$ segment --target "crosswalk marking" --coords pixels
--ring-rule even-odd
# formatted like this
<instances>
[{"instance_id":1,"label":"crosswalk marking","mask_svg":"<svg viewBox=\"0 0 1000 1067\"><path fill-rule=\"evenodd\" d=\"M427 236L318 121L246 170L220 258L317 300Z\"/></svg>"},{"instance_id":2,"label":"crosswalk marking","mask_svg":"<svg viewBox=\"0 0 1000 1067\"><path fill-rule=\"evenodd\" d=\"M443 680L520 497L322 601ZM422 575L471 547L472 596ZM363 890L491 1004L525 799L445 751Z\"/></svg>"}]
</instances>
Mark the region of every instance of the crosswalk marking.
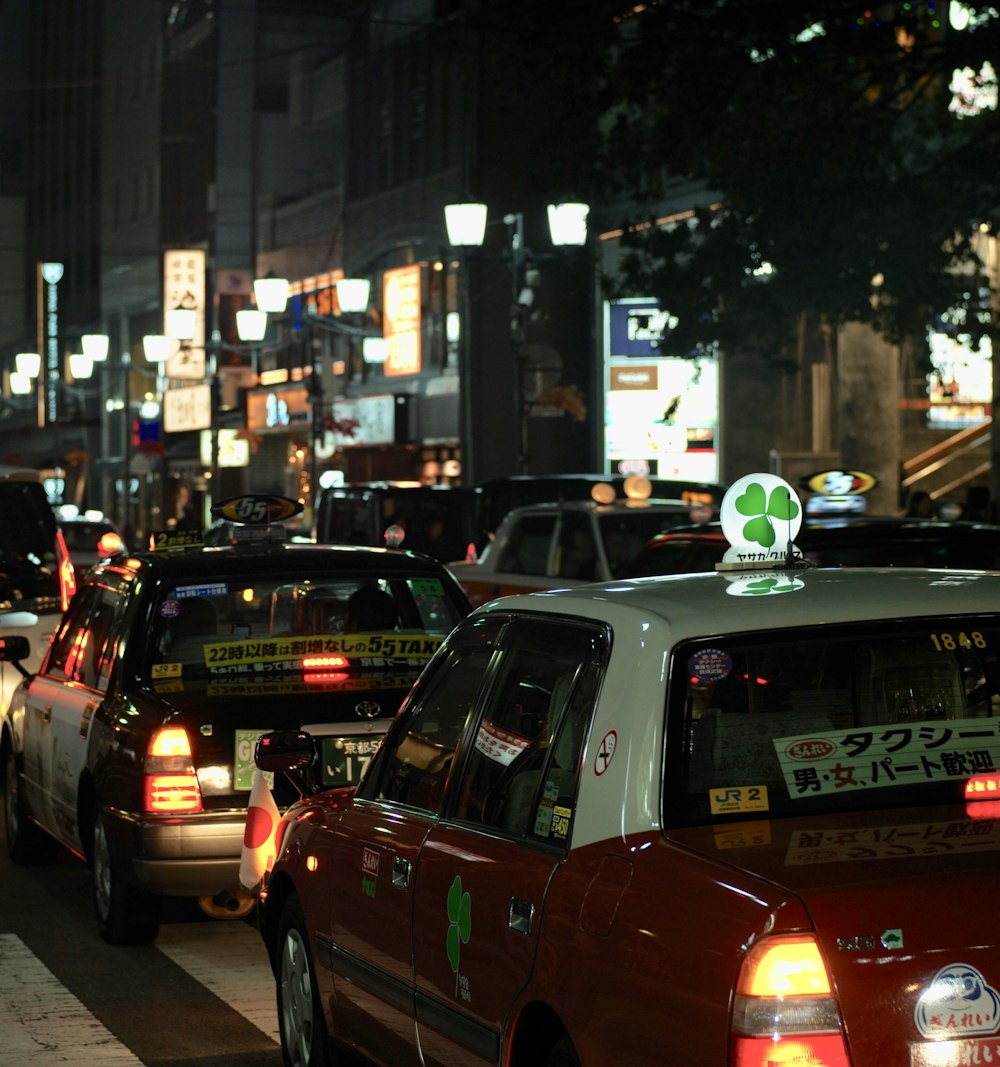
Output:
<instances>
[{"instance_id":1,"label":"crosswalk marking","mask_svg":"<svg viewBox=\"0 0 1000 1067\"><path fill-rule=\"evenodd\" d=\"M157 948L213 993L228 1004L274 1041L279 1042L274 981L263 942L257 932L245 923L238 921L163 925L155 943Z\"/></svg>"},{"instance_id":2,"label":"crosswalk marking","mask_svg":"<svg viewBox=\"0 0 1000 1067\"><path fill-rule=\"evenodd\" d=\"M76 997L65 988L15 934L0 934L0 1063L11 1067L32 1064L58 1065L62 1063L85 1064L89 1067L142 1067L141 1061L112 1035Z\"/></svg>"}]
</instances>

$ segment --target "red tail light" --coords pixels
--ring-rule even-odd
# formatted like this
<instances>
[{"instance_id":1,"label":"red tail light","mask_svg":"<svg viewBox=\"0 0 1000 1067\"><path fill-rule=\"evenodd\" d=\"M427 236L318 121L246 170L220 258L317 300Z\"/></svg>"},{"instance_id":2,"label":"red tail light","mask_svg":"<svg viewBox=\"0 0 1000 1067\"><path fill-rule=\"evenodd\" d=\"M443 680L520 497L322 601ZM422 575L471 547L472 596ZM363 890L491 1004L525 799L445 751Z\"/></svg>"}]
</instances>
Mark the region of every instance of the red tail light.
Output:
<instances>
[{"instance_id":1,"label":"red tail light","mask_svg":"<svg viewBox=\"0 0 1000 1067\"><path fill-rule=\"evenodd\" d=\"M162 727L151 738L145 759L144 808L145 812L165 814L202 811L203 807L199 782L191 760L192 752L188 735L182 727Z\"/></svg>"},{"instance_id":2,"label":"red tail light","mask_svg":"<svg viewBox=\"0 0 1000 1067\"><path fill-rule=\"evenodd\" d=\"M734 1002L731 1064L735 1067L769 1067L781 1063L801 1063L816 1067L850 1067L839 1008L818 944L812 934L767 937L752 947L744 960L737 984Z\"/></svg>"},{"instance_id":3,"label":"red tail light","mask_svg":"<svg viewBox=\"0 0 1000 1067\"><path fill-rule=\"evenodd\" d=\"M60 602L61 610L65 612L76 591L77 586L75 572L62 532L63 531L56 529L56 538L57 562L60 596Z\"/></svg>"}]
</instances>

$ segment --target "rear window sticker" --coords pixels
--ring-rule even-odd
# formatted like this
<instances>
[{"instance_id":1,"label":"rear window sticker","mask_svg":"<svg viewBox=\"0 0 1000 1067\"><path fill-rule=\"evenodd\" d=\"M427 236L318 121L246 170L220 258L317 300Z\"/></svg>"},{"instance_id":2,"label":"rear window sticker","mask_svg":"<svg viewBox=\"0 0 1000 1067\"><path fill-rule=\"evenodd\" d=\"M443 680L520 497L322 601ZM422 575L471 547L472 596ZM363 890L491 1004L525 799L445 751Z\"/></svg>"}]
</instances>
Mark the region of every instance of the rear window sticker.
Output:
<instances>
[{"instance_id":1,"label":"rear window sticker","mask_svg":"<svg viewBox=\"0 0 1000 1067\"><path fill-rule=\"evenodd\" d=\"M166 618L175 618L180 614L181 606L177 599L167 599L159 606L159 616Z\"/></svg>"},{"instance_id":2,"label":"rear window sticker","mask_svg":"<svg viewBox=\"0 0 1000 1067\"><path fill-rule=\"evenodd\" d=\"M408 583L412 592L416 596L444 596L444 590L441 580L436 578L424 578L422 579L410 579Z\"/></svg>"},{"instance_id":3,"label":"rear window sticker","mask_svg":"<svg viewBox=\"0 0 1000 1067\"><path fill-rule=\"evenodd\" d=\"M179 586L174 589L174 596L179 599L195 597L225 596L228 592L228 585L224 583L207 583L203 584Z\"/></svg>"},{"instance_id":4,"label":"rear window sticker","mask_svg":"<svg viewBox=\"0 0 1000 1067\"><path fill-rule=\"evenodd\" d=\"M726 677L732 672L733 666L732 658L723 650L710 648L701 650L693 654L688 660L688 673L692 680L703 682L718 681Z\"/></svg>"},{"instance_id":5,"label":"rear window sticker","mask_svg":"<svg viewBox=\"0 0 1000 1067\"><path fill-rule=\"evenodd\" d=\"M961 779L1000 767L1000 722L993 720L931 720L886 724L868 728L832 729L779 737L772 742L790 798L795 799L825 794L858 792L863 789L937 781Z\"/></svg>"},{"instance_id":6,"label":"rear window sticker","mask_svg":"<svg viewBox=\"0 0 1000 1067\"><path fill-rule=\"evenodd\" d=\"M153 664L151 668L151 675L152 679L179 678L182 673L182 663L178 662L163 663Z\"/></svg>"},{"instance_id":7,"label":"rear window sticker","mask_svg":"<svg viewBox=\"0 0 1000 1067\"><path fill-rule=\"evenodd\" d=\"M762 811L767 811L769 807L768 789L765 785L724 787L711 790L709 796L711 814L718 815Z\"/></svg>"},{"instance_id":8,"label":"rear window sticker","mask_svg":"<svg viewBox=\"0 0 1000 1067\"><path fill-rule=\"evenodd\" d=\"M508 767L513 760L530 746L530 740L503 728L494 723L484 720L481 724L475 740L475 749L492 761Z\"/></svg>"}]
</instances>

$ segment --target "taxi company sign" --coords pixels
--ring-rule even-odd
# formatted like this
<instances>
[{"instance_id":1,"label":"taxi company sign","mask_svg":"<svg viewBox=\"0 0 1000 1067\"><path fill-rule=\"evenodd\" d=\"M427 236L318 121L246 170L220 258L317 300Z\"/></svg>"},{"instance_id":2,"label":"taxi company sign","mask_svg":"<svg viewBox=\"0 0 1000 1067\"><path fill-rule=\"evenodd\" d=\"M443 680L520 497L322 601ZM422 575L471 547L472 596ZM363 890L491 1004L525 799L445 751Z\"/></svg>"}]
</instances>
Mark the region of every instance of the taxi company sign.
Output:
<instances>
[{"instance_id":1,"label":"taxi company sign","mask_svg":"<svg viewBox=\"0 0 1000 1067\"><path fill-rule=\"evenodd\" d=\"M196 385L165 390L163 398L163 426L165 432L179 432L211 428L212 415L211 385L207 383Z\"/></svg>"}]
</instances>

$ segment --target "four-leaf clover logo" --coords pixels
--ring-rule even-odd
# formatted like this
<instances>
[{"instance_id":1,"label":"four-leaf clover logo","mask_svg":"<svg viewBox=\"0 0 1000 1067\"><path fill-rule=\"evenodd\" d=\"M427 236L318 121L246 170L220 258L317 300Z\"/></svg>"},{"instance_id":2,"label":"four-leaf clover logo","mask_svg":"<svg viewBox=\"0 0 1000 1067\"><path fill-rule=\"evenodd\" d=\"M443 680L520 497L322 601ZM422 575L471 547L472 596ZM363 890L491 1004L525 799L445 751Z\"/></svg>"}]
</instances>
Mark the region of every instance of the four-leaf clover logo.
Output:
<instances>
[{"instance_id":1,"label":"four-leaf clover logo","mask_svg":"<svg viewBox=\"0 0 1000 1067\"><path fill-rule=\"evenodd\" d=\"M471 932L471 898L468 892L463 893L460 875L456 876L448 892L447 901L447 915L450 923L447 934L447 954L453 973L458 973L461 949L461 944L468 943Z\"/></svg>"},{"instance_id":2,"label":"four-leaf clover logo","mask_svg":"<svg viewBox=\"0 0 1000 1067\"><path fill-rule=\"evenodd\" d=\"M743 535L747 543L755 543L769 549L775 542L776 534L771 519L788 522L796 518L799 513L799 505L787 490L780 486L773 489L768 497L763 485L757 482L751 482L741 496L736 499L735 508L742 515L750 518L743 528Z\"/></svg>"}]
</instances>

